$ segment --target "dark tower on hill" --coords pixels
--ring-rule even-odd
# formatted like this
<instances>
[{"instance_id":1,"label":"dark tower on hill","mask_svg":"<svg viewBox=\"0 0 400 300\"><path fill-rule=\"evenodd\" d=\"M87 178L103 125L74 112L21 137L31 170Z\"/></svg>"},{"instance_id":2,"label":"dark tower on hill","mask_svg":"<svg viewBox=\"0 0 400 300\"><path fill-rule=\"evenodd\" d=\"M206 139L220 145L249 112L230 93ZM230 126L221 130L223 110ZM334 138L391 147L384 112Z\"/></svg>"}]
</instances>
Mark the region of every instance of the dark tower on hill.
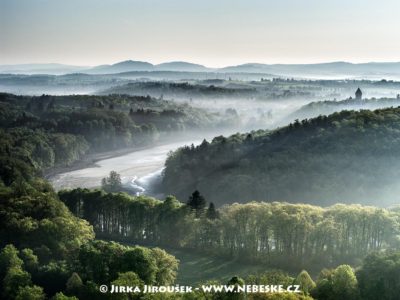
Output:
<instances>
[{"instance_id":1,"label":"dark tower on hill","mask_svg":"<svg viewBox=\"0 0 400 300\"><path fill-rule=\"evenodd\" d=\"M362 98L362 92L360 88L358 88L355 93L355 96L356 100L361 100Z\"/></svg>"}]
</instances>

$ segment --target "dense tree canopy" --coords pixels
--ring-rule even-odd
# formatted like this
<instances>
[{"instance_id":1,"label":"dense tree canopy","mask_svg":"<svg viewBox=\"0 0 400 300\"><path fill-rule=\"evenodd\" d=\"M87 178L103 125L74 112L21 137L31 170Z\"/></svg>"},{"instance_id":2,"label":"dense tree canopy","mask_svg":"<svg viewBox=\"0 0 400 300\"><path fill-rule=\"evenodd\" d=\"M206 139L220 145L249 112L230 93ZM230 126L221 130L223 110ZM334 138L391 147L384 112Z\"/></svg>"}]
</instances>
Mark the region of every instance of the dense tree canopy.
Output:
<instances>
[{"instance_id":1,"label":"dense tree canopy","mask_svg":"<svg viewBox=\"0 0 400 300\"><path fill-rule=\"evenodd\" d=\"M266 131L259 131L246 134L237 134L227 138L222 136L214 138L211 144L206 142L196 147L184 147L170 155L166 163L164 186L167 193L171 193L182 199L187 197L194 190L199 189L207 199L218 205L236 202L247 202L252 200L302 202L324 205L330 205L338 202L371 204L385 206L399 202L399 192L397 179L400 175L400 108L389 108L373 111L344 111L294 123L270 132Z\"/></svg>"},{"instance_id":2,"label":"dense tree canopy","mask_svg":"<svg viewBox=\"0 0 400 300\"><path fill-rule=\"evenodd\" d=\"M28 180L37 175L43 170L58 166L68 166L72 163L82 158L85 154L118 149L118 148L143 146L159 139L169 137L172 133L214 128L224 122L221 118L190 106L147 97L114 95L108 96L85 96L81 95L61 96L55 96L43 95L39 97L22 96L0 93L0 138L2 142L0 146L0 180L8 185L20 178Z\"/></svg>"},{"instance_id":3,"label":"dense tree canopy","mask_svg":"<svg viewBox=\"0 0 400 300\"><path fill-rule=\"evenodd\" d=\"M110 283L131 285L138 284L171 285L175 282L178 262L173 256L158 248L133 247L121 245L117 243L94 240L82 245L73 259L69 259L67 264L60 261L53 261L47 264L44 263L39 267L28 272L28 267L21 259L23 253L10 244L5 246L0 252L0 279L2 283L2 299L44 299L46 295L51 296L57 294L60 299L66 295L77 296L81 299L90 299L102 297L97 285Z\"/></svg>"},{"instance_id":4,"label":"dense tree canopy","mask_svg":"<svg viewBox=\"0 0 400 300\"><path fill-rule=\"evenodd\" d=\"M400 98L386 98L375 99L377 98L365 99L360 100L352 98L340 101L326 100L328 101L320 101L308 103L285 118L285 120L303 119L316 117L320 115L329 115L335 112L343 110L364 110L368 109L371 110L378 109L384 107L398 107L400 104Z\"/></svg>"},{"instance_id":5,"label":"dense tree canopy","mask_svg":"<svg viewBox=\"0 0 400 300\"><path fill-rule=\"evenodd\" d=\"M0 239L2 245L9 244L13 244L21 248L28 247L36 250L36 252L45 258L53 257L65 257L67 253L70 253L78 249L81 245L94 238L93 228L87 222L74 216L52 191L46 191L47 186L33 186L25 184L23 192L4 187L0 189L1 198L0 203ZM25 251L24 256L27 263L29 251Z\"/></svg>"},{"instance_id":6,"label":"dense tree canopy","mask_svg":"<svg viewBox=\"0 0 400 300\"><path fill-rule=\"evenodd\" d=\"M400 252L389 251L385 253L374 253L367 256L364 260L362 267L358 270L357 275L359 285L362 299L369 300L375 299L390 300L398 299L400 291Z\"/></svg>"},{"instance_id":7,"label":"dense tree canopy","mask_svg":"<svg viewBox=\"0 0 400 300\"><path fill-rule=\"evenodd\" d=\"M389 191L394 195L393 182L397 173L400 145L400 109L340 113L295 123L272 132L260 131L228 138L218 137L210 144L205 141L198 147L183 148L168 158L165 183L168 190L175 186L184 203L169 195L164 201L144 196L133 197L119 192L120 178L115 172L104 180L103 190L80 189L60 191L57 195L49 184L38 176L44 170L55 166L68 165L91 152L141 145L156 139L158 134L216 125L212 117L200 110L149 97L107 96L54 96L29 97L0 94L0 256L1 299L53 299L57 300L98 299L213 299L275 299L306 300L313 299L397 299L400 292L399 236L400 224L400 210L358 205L335 204L327 207L270 201L279 197L296 202L307 201L329 204L336 199L354 200L382 195L385 200ZM237 286L244 284L281 284L285 287L296 284L302 288L300 293L262 293L248 294L195 292L187 294L103 294L98 291L101 284L134 285L173 285L177 279L178 259L159 247L219 256L224 259L284 269L291 272L291 276L281 271L270 271L241 278L236 276L224 283ZM218 204L249 200L260 198L271 202L234 203L217 208L211 200ZM317 278L311 275L325 267ZM345 191L355 191L352 198Z\"/></svg>"}]
</instances>

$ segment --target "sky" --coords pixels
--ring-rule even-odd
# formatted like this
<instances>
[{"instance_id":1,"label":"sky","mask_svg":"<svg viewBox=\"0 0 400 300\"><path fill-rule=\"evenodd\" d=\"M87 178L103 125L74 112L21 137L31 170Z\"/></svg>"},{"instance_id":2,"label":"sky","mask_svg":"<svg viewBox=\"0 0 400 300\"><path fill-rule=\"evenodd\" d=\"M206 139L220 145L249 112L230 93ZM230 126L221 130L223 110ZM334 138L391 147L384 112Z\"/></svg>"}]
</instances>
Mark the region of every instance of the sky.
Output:
<instances>
[{"instance_id":1,"label":"sky","mask_svg":"<svg viewBox=\"0 0 400 300\"><path fill-rule=\"evenodd\" d=\"M102 64L109 64L128 59L159 63L169 61L188 61L214 67L256 62L261 63L313 63L335 61L364 62L375 61L400 61L400 1L396 0L274 0L141 0L0 0L0 64L41 63L59 63L88 66Z\"/></svg>"}]
</instances>

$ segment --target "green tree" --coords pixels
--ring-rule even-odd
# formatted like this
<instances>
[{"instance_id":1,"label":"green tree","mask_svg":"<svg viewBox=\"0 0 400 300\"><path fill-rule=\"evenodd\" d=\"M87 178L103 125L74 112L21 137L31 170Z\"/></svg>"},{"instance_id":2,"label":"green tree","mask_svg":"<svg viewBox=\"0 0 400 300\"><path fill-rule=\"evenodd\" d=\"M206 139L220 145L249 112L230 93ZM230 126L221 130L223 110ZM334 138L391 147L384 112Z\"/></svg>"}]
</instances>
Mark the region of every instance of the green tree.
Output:
<instances>
[{"instance_id":1,"label":"green tree","mask_svg":"<svg viewBox=\"0 0 400 300\"><path fill-rule=\"evenodd\" d=\"M294 282L294 284L299 285L301 290L305 295L309 295L310 293L316 286L315 282L314 282L310 276L307 271L304 270L299 273Z\"/></svg>"},{"instance_id":2,"label":"green tree","mask_svg":"<svg viewBox=\"0 0 400 300\"><path fill-rule=\"evenodd\" d=\"M157 265L156 260L152 254L151 250L143 247L136 247L127 250L124 254L122 258L122 263L126 271L132 271L138 274L143 281L148 284L156 283Z\"/></svg>"},{"instance_id":3,"label":"green tree","mask_svg":"<svg viewBox=\"0 0 400 300\"><path fill-rule=\"evenodd\" d=\"M39 265L38 257L34 254L33 250L28 248L26 248L21 251L20 256L22 259L24 263L24 267L27 271L31 273L37 270L37 269Z\"/></svg>"},{"instance_id":4,"label":"green tree","mask_svg":"<svg viewBox=\"0 0 400 300\"><path fill-rule=\"evenodd\" d=\"M356 272L360 290L361 298L367 300L379 299L386 300L394 300L399 298L400 292L400 251L394 252L388 251L385 253L373 253L364 258L361 268Z\"/></svg>"},{"instance_id":5,"label":"green tree","mask_svg":"<svg viewBox=\"0 0 400 300\"><path fill-rule=\"evenodd\" d=\"M57 293L50 299L53 300L80 300L77 297L73 296L67 296L65 295L61 292Z\"/></svg>"},{"instance_id":6,"label":"green tree","mask_svg":"<svg viewBox=\"0 0 400 300\"><path fill-rule=\"evenodd\" d=\"M3 295L5 299L14 299L17 294L20 287L23 287L31 285L31 277L29 273L25 271L20 267L13 267L8 269L6 276L4 277L3 284Z\"/></svg>"},{"instance_id":7,"label":"green tree","mask_svg":"<svg viewBox=\"0 0 400 300\"><path fill-rule=\"evenodd\" d=\"M217 211L213 202L211 202L210 201L209 206L207 210L206 217L211 220L213 220L219 217L218 211Z\"/></svg>"},{"instance_id":8,"label":"green tree","mask_svg":"<svg viewBox=\"0 0 400 300\"><path fill-rule=\"evenodd\" d=\"M348 265L339 265L336 269L332 270L322 270L320 274L316 284L316 288L311 292L312 296L318 299L334 300L339 299L348 300L359 299L359 295L357 279L352 268Z\"/></svg>"},{"instance_id":9,"label":"green tree","mask_svg":"<svg viewBox=\"0 0 400 300\"><path fill-rule=\"evenodd\" d=\"M335 269L332 275L332 289L336 299L351 300L358 299L358 286L357 279L351 266L347 265L341 265Z\"/></svg>"},{"instance_id":10,"label":"green tree","mask_svg":"<svg viewBox=\"0 0 400 300\"><path fill-rule=\"evenodd\" d=\"M43 287L46 294L48 295L52 295L56 293L65 289L65 284L69 276L68 268L65 261L53 260L48 263L40 265L38 269L34 274L34 283L38 285Z\"/></svg>"},{"instance_id":11,"label":"green tree","mask_svg":"<svg viewBox=\"0 0 400 300\"><path fill-rule=\"evenodd\" d=\"M196 213L196 217L199 217L202 213L203 212L206 205L206 201L204 197L202 196L198 190L195 190L189 198L189 201L187 202L188 206L192 208Z\"/></svg>"},{"instance_id":12,"label":"green tree","mask_svg":"<svg viewBox=\"0 0 400 300\"><path fill-rule=\"evenodd\" d=\"M119 273L117 279L113 281L112 282L113 285L122 286L130 286L139 287L141 291L142 290L144 285L144 283L135 272L126 272L124 273ZM133 292L134 293L129 293L117 294L115 298L115 299L126 300L141 299L142 294Z\"/></svg>"},{"instance_id":13,"label":"green tree","mask_svg":"<svg viewBox=\"0 0 400 300\"><path fill-rule=\"evenodd\" d=\"M18 256L19 252L14 245L10 244L8 245L7 245L1 250L0 255L0 280L3 280L4 277L7 273L10 268L22 268L23 262Z\"/></svg>"},{"instance_id":14,"label":"green tree","mask_svg":"<svg viewBox=\"0 0 400 300\"><path fill-rule=\"evenodd\" d=\"M99 300L103 299L105 300L109 300L109 295L105 294L99 292L99 286L94 282L90 280L85 283L85 284L80 295L81 298L79 298L83 300L86 299L94 299Z\"/></svg>"},{"instance_id":15,"label":"green tree","mask_svg":"<svg viewBox=\"0 0 400 300\"><path fill-rule=\"evenodd\" d=\"M239 300L246 299L246 295L243 293L238 293L235 291L233 292L228 292L221 298L225 299L234 300ZM241 278L237 276L235 276L231 278L227 283L228 286L235 286L236 289L239 286L243 286L245 283L245 281Z\"/></svg>"},{"instance_id":16,"label":"green tree","mask_svg":"<svg viewBox=\"0 0 400 300\"><path fill-rule=\"evenodd\" d=\"M66 284L66 292L70 295L79 295L80 292L83 286L83 283L79 275L75 272L74 272L67 281Z\"/></svg>"},{"instance_id":17,"label":"green tree","mask_svg":"<svg viewBox=\"0 0 400 300\"><path fill-rule=\"evenodd\" d=\"M311 294L314 298L319 299L324 299L328 300L333 299L332 288L332 281L331 279L333 271L334 270L322 269L318 277L316 282L316 286L311 292Z\"/></svg>"},{"instance_id":18,"label":"green tree","mask_svg":"<svg viewBox=\"0 0 400 300\"><path fill-rule=\"evenodd\" d=\"M172 285L175 281L177 274L178 267L179 261L173 256L167 253L166 251L159 248L152 248L152 252L156 262L157 267L156 280L157 284L162 285Z\"/></svg>"},{"instance_id":19,"label":"green tree","mask_svg":"<svg viewBox=\"0 0 400 300\"><path fill-rule=\"evenodd\" d=\"M46 297L44 293L42 288L38 286L34 285L32 286L28 286L20 287L15 298L15 300L44 300Z\"/></svg>"},{"instance_id":20,"label":"green tree","mask_svg":"<svg viewBox=\"0 0 400 300\"><path fill-rule=\"evenodd\" d=\"M102 179L102 189L108 192L117 192L121 190L122 186L121 178L119 174L117 172L113 171L111 171L108 177Z\"/></svg>"},{"instance_id":21,"label":"green tree","mask_svg":"<svg viewBox=\"0 0 400 300\"><path fill-rule=\"evenodd\" d=\"M94 238L93 228L85 221L74 216L68 209L47 186L35 181L30 184L34 186L34 190L25 196L15 197L11 191L2 194L2 200L0 203L0 210L2 213L2 218L0 218L0 237L4 243L21 244L35 250L39 257L39 260L47 260L53 257L64 258L73 252L78 250L81 244ZM45 256L41 256L41 251L37 251L38 247L43 249L46 247L49 251Z\"/></svg>"}]
</instances>

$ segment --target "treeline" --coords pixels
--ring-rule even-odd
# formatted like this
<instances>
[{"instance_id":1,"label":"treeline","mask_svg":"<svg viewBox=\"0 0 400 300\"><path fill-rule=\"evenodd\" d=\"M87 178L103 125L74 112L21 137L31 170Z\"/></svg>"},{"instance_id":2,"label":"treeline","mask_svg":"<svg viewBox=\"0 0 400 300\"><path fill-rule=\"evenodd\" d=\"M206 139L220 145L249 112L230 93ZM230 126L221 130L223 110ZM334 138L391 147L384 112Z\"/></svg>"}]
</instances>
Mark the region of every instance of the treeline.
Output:
<instances>
[{"instance_id":1,"label":"treeline","mask_svg":"<svg viewBox=\"0 0 400 300\"><path fill-rule=\"evenodd\" d=\"M340 101L336 101L330 100L324 101L312 102L303 106L285 118L284 121L286 120L288 124L289 122L288 120L312 118L321 115L327 115L343 110L354 110L367 109L372 110L381 108L386 107L398 107L400 104L400 95L396 98L381 98L377 99L375 98L358 100L352 98Z\"/></svg>"},{"instance_id":2,"label":"treeline","mask_svg":"<svg viewBox=\"0 0 400 300\"><path fill-rule=\"evenodd\" d=\"M104 91L103 93L110 94L148 95L149 94L154 97L162 96L166 98L176 98L181 99L183 98L187 100L192 97L197 99L202 98L235 98L252 97L256 95L257 93L256 89L250 85L244 85L236 87L231 87L220 85L215 85L213 84L207 85L202 82L195 83L183 82L165 82L158 81L154 82L139 82L129 83L113 87Z\"/></svg>"},{"instance_id":3,"label":"treeline","mask_svg":"<svg viewBox=\"0 0 400 300\"><path fill-rule=\"evenodd\" d=\"M400 108L387 108L378 110L346 111L295 122L273 131L257 131L246 134L237 134L230 137L215 137L211 144L206 141L196 147L186 146L171 154L167 159L163 182L166 193L174 194L179 198L187 197L193 190L200 189L207 199L219 205L237 202L246 202L254 200L273 201L303 202L325 206L339 202L371 204L381 206L386 206L397 203L399 190L396 179L400 174Z\"/></svg>"},{"instance_id":4,"label":"treeline","mask_svg":"<svg viewBox=\"0 0 400 300\"><path fill-rule=\"evenodd\" d=\"M75 189L70 191L59 191L60 198L74 214L87 220L93 227L98 236L139 244L190 249L229 258L233 257L252 262L261 262L267 265L281 268L308 267L320 268L344 262L353 262L371 252L399 246L398 233L400 222L400 216L398 212L378 208L355 205L336 205L326 208L302 204L275 203L256 203L227 205L216 211L211 204L206 210L205 205L194 205L193 198L201 199L195 192L186 206L170 195L164 202L143 196L133 197L123 193L106 193L100 190Z\"/></svg>"},{"instance_id":5,"label":"treeline","mask_svg":"<svg viewBox=\"0 0 400 300\"><path fill-rule=\"evenodd\" d=\"M133 147L145 145L153 142L172 133L204 129L219 125L217 119L201 110L193 108L187 105L180 105L148 97L110 96L84 96L80 95L64 96L52 96L44 95L39 97L19 96L1 93L0 98L0 138L2 142L0 146L0 180L8 185L20 177L27 179L36 175L41 170L55 166L66 166L79 159L85 154L116 149L126 147Z\"/></svg>"}]
</instances>

